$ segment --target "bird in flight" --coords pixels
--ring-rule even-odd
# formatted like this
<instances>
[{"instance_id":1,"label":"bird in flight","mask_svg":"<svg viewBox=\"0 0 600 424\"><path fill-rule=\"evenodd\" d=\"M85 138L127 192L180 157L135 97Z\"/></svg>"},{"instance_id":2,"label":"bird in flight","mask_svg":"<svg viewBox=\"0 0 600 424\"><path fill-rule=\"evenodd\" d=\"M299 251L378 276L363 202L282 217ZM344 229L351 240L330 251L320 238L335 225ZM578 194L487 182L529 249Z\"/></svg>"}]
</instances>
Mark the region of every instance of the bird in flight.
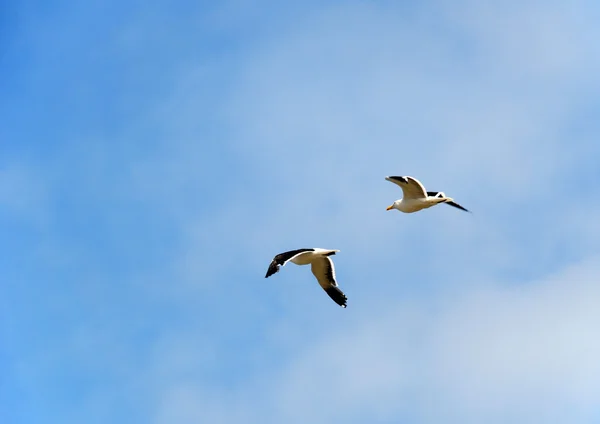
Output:
<instances>
[{"instance_id":1,"label":"bird in flight","mask_svg":"<svg viewBox=\"0 0 600 424\"><path fill-rule=\"evenodd\" d=\"M399 186L403 192L403 198L395 201L386 210L396 209L405 213L413 213L431 207L440 203L444 203L467 212L469 212L467 209L455 202L452 198L448 197L442 192L426 191L423 185L415 178L408 176L387 176L385 179Z\"/></svg>"},{"instance_id":2,"label":"bird in flight","mask_svg":"<svg viewBox=\"0 0 600 424\"><path fill-rule=\"evenodd\" d=\"M265 278L267 278L279 271L280 267L290 261L298 265L311 265L311 270L320 285L331 298L339 305L345 309L347 305L347 297L339 288L335 276L335 271L333 262L330 257L340 250L332 250L317 248L304 248L281 253L275 256L269 266Z\"/></svg>"}]
</instances>

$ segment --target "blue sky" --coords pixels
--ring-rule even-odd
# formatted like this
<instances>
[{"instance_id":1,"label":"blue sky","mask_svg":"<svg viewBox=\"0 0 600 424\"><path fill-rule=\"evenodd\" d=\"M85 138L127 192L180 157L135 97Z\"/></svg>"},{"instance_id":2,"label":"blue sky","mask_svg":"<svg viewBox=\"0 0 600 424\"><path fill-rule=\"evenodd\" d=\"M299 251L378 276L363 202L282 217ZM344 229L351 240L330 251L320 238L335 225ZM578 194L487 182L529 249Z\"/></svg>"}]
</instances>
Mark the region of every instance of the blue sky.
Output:
<instances>
[{"instance_id":1,"label":"blue sky","mask_svg":"<svg viewBox=\"0 0 600 424\"><path fill-rule=\"evenodd\" d=\"M594 1L420 2L358 1L282 2L233 0L221 2L5 2L1 19L0 230L0 418L7 423L416 423L600 423L600 188L600 120L600 7ZM335 260L338 279L349 299L346 311L336 306L317 285L308 268L290 265L268 280L263 277L273 254L303 246L341 249ZM411 216L384 209L402 194L385 175L414 175L432 190L443 190L474 213L469 215L442 205Z\"/></svg>"}]
</instances>

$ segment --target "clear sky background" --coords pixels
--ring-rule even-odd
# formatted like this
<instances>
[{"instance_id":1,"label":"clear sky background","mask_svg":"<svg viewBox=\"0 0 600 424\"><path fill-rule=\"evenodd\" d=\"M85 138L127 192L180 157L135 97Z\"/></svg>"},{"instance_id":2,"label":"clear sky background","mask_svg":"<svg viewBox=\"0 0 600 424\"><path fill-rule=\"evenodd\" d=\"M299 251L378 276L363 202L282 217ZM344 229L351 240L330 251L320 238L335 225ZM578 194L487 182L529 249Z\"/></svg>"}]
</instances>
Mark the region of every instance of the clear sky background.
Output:
<instances>
[{"instance_id":1,"label":"clear sky background","mask_svg":"<svg viewBox=\"0 0 600 424\"><path fill-rule=\"evenodd\" d=\"M227 0L220 2L24 1L3 1L0 22L0 420L3 424L372 423L599 423L600 416L600 4L596 1L308 1L296 2ZM348 296L348 309L338 308L317 284L308 268L291 264L266 281L263 276L275 253L303 247L341 249L335 260L339 284ZM415 175L428 189L444 191L470 210L472 215L443 205L412 215L384 209L402 195L385 175Z\"/></svg>"}]
</instances>

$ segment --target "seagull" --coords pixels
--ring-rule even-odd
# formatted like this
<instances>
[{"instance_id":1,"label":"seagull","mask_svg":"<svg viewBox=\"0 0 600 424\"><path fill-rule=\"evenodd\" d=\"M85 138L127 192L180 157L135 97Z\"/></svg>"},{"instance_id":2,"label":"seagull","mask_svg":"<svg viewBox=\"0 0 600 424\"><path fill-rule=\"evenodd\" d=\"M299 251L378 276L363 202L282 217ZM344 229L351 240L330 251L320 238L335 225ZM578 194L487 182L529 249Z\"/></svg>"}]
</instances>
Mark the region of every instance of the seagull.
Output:
<instances>
[{"instance_id":1,"label":"seagull","mask_svg":"<svg viewBox=\"0 0 600 424\"><path fill-rule=\"evenodd\" d=\"M266 278L278 272L280 268L290 261L298 265L304 265L311 264L311 270L320 285L331 298L342 307L346 309L347 297L338 287L335 276L334 264L329 256L336 254L340 250L332 250L317 248L304 248L281 253L275 256L270 264L265 277Z\"/></svg>"},{"instance_id":2,"label":"seagull","mask_svg":"<svg viewBox=\"0 0 600 424\"><path fill-rule=\"evenodd\" d=\"M427 192L422 184L415 178L408 176L387 176L385 179L399 186L403 192L403 198L396 201L386 209L388 210L395 209L405 213L412 213L436 205L440 203L444 203L462 210L468 212L468 210L457 203L451 198L446 196L443 192Z\"/></svg>"}]
</instances>

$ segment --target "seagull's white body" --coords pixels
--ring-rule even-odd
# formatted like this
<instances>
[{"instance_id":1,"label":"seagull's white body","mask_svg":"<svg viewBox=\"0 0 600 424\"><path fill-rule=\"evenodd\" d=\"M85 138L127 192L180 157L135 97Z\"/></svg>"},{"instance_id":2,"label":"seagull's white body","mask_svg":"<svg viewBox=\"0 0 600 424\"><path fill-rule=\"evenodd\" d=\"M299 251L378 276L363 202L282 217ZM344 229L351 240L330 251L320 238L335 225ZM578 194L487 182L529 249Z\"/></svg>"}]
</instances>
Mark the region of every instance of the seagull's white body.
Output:
<instances>
[{"instance_id":1,"label":"seagull's white body","mask_svg":"<svg viewBox=\"0 0 600 424\"><path fill-rule=\"evenodd\" d=\"M402 212L407 213L411 213L415 212L431 207L445 201L443 199L435 198L430 198L429 196L425 198L421 198L413 199L404 197L404 198L394 201L392 209L396 209Z\"/></svg>"},{"instance_id":2,"label":"seagull's white body","mask_svg":"<svg viewBox=\"0 0 600 424\"><path fill-rule=\"evenodd\" d=\"M445 203L468 212L468 210L456 203L452 198L448 197L442 192L427 192L422 184L415 178L408 176L388 176L385 179L399 186L403 192L403 198L395 201L386 210L396 209L405 213L413 213L433 206L441 203Z\"/></svg>"},{"instance_id":3,"label":"seagull's white body","mask_svg":"<svg viewBox=\"0 0 600 424\"><path fill-rule=\"evenodd\" d=\"M345 308L347 299L344 293L339 288L335 276L335 271L333 262L329 256L336 254L340 250L334 250L318 248L311 248L307 249L299 249L286 252L276 255L272 261L265 276L267 278L279 271L280 266L284 266L288 262L292 262L298 265L306 265L311 264L311 270L319 284L336 303Z\"/></svg>"},{"instance_id":4,"label":"seagull's white body","mask_svg":"<svg viewBox=\"0 0 600 424\"><path fill-rule=\"evenodd\" d=\"M327 259L329 260L328 256L339 252L339 250L331 250L319 248L315 248L311 251L306 251L298 254L292 257L290 261L298 265L305 265L314 263L316 261Z\"/></svg>"}]
</instances>

